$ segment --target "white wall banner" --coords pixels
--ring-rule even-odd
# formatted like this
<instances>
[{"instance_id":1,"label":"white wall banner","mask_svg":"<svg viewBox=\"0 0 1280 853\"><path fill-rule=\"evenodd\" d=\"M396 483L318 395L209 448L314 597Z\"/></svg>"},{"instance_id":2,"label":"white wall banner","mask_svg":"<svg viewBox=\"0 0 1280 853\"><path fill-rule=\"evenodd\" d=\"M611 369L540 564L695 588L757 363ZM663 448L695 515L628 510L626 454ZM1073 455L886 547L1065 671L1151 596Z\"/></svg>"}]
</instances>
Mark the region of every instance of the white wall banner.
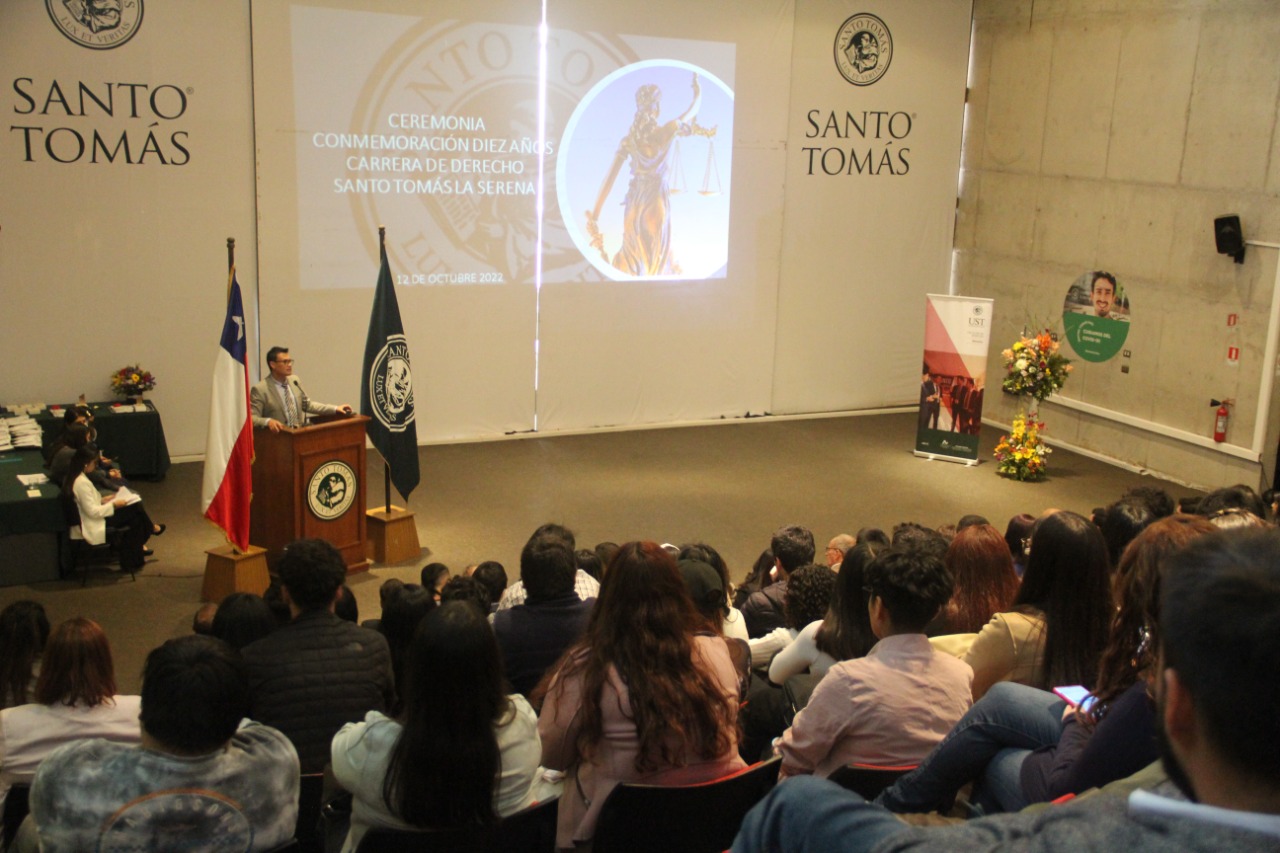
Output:
<instances>
[{"instance_id":1,"label":"white wall banner","mask_svg":"<svg viewBox=\"0 0 1280 853\"><path fill-rule=\"evenodd\" d=\"M919 415L915 455L976 464L983 403L987 381L987 361L994 301L982 298L929 294L926 298L925 339L919 396Z\"/></svg>"},{"instance_id":2,"label":"white wall banner","mask_svg":"<svg viewBox=\"0 0 1280 853\"><path fill-rule=\"evenodd\" d=\"M854 409L913 402L907 391L918 376L921 339L917 308L924 293L948 292L969 49L971 3L918 0L870 0L851 5L843 0L813 0L798 4L792 64L783 242L779 283L776 357L772 412L789 413Z\"/></svg>"}]
</instances>

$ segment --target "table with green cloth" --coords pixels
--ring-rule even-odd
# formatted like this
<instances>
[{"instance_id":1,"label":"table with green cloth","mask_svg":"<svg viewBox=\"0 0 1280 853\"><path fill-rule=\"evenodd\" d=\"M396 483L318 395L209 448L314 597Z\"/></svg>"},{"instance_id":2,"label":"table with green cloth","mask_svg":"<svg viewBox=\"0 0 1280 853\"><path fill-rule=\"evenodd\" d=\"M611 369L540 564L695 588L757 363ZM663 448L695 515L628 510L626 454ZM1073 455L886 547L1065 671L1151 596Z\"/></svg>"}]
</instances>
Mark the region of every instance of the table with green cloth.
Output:
<instances>
[{"instance_id":1,"label":"table with green cloth","mask_svg":"<svg viewBox=\"0 0 1280 853\"><path fill-rule=\"evenodd\" d=\"M39 497L28 496L28 487L18 480L18 475L47 473L41 453L35 450L15 450L0 454L0 585L11 585L58 579L60 558L59 545L67 526L58 496L59 488L51 483L30 487L39 491Z\"/></svg>"},{"instance_id":2,"label":"table with green cloth","mask_svg":"<svg viewBox=\"0 0 1280 853\"><path fill-rule=\"evenodd\" d=\"M162 480L171 464L161 417L151 401L144 401L147 410L120 412L109 402L88 403L95 417L93 425L97 431L97 445L102 453L116 462L129 479ZM65 427L64 413L69 404L46 410L33 416L43 430L43 447L47 449L61 434Z\"/></svg>"}]
</instances>

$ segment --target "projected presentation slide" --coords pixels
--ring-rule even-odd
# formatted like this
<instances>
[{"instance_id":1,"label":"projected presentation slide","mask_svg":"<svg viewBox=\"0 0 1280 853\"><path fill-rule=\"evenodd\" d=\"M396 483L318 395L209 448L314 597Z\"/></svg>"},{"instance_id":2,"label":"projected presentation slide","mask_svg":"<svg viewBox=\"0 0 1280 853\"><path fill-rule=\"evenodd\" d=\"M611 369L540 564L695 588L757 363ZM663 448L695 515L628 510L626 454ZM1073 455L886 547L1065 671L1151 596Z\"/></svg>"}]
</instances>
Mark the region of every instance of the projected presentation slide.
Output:
<instances>
[{"instance_id":1,"label":"projected presentation slide","mask_svg":"<svg viewBox=\"0 0 1280 853\"><path fill-rule=\"evenodd\" d=\"M544 64L537 20L519 23L452 20L298 3L289 7L287 39L293 115L278 128L256 128L263 147L277 146L282 176L265 165L260 176L261 191L296 193L298 278L302 289L370 288L369 263L378 250L370 236L383 224L398 285L489 286L535 282L687 280L725 277L727 271L734 104L734 45L639 35L574 32L549 19Z\"/></svg>"}]
</instances>

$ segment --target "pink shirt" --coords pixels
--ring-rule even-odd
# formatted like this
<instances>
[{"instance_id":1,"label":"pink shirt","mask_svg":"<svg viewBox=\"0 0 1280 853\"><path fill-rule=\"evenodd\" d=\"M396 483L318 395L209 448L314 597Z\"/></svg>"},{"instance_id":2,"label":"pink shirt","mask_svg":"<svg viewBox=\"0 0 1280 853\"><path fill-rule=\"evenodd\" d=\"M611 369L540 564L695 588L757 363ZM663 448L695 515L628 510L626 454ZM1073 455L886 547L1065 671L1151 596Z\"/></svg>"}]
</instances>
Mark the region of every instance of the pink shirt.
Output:
<instances>
[{"instance_id":1,"label":"pink shirt","mask_svg":"<svg viewBox=\"0 0 1280 853\"><path fill-rule=\"evenodd\" d=\"M601 696L603 735L590 762L581 762L576 749L582 683L579 676L560 683L553 681L541 711L537 728L542 740L542 762L547 768L568 770L558 807L557 849L572 848L575 841L588 841L593 835L598 813L609 793L620 782L641 782L649 784L680 785L713 780L746 767L738 754L736 738L732 732L725 753L707 760L688 754L684 766L661 767L643 775L634 768L640 741L630 710L629 691L613 668ZM737 717L738 675L722 637L694 637L693 665L708 672L720 687L726 704L732 711L731 720Z\"/></svg>"},{"instance_id":2,"label":"pink shirt","mask_svg":"<svg viewBox=\"0 0 1280 853\"><path fill-rule=\"evenodd\" d=\"M969 665L951 656L934 651L924 634L902 634L881 639L865 657L844 661L832 667L816 687L809 702L778 743L783 775L813 774L825 777L841 766L853 763L893 766L918 764L970 708L973 672Z\"/></svg>"}]
</instances>

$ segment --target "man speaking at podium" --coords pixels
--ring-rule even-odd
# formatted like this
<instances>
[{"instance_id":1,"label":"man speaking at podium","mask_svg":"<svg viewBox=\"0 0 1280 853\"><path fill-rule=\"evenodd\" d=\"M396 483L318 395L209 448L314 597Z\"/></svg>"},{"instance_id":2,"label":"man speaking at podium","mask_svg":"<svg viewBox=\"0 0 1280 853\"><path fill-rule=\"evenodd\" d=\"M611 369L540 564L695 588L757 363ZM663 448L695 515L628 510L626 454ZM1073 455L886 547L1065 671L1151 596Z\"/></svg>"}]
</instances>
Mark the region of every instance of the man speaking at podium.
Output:
<instances>
[{"instance_id":1,"label":"man speaking at podium","mask_svg":"<svg viewBox=\"0 0 1280 853\"><path fill-rule=\"evenodd\" d=\"M267 361L270 374L250 389L250 399L254 428L268 428L273 432L305 425L307 415L352 414L350 405L331 405L318 402L309 398L293 373L293 361L287 348L273 347L268 350Z\"/></svg>"}]
</instances>

